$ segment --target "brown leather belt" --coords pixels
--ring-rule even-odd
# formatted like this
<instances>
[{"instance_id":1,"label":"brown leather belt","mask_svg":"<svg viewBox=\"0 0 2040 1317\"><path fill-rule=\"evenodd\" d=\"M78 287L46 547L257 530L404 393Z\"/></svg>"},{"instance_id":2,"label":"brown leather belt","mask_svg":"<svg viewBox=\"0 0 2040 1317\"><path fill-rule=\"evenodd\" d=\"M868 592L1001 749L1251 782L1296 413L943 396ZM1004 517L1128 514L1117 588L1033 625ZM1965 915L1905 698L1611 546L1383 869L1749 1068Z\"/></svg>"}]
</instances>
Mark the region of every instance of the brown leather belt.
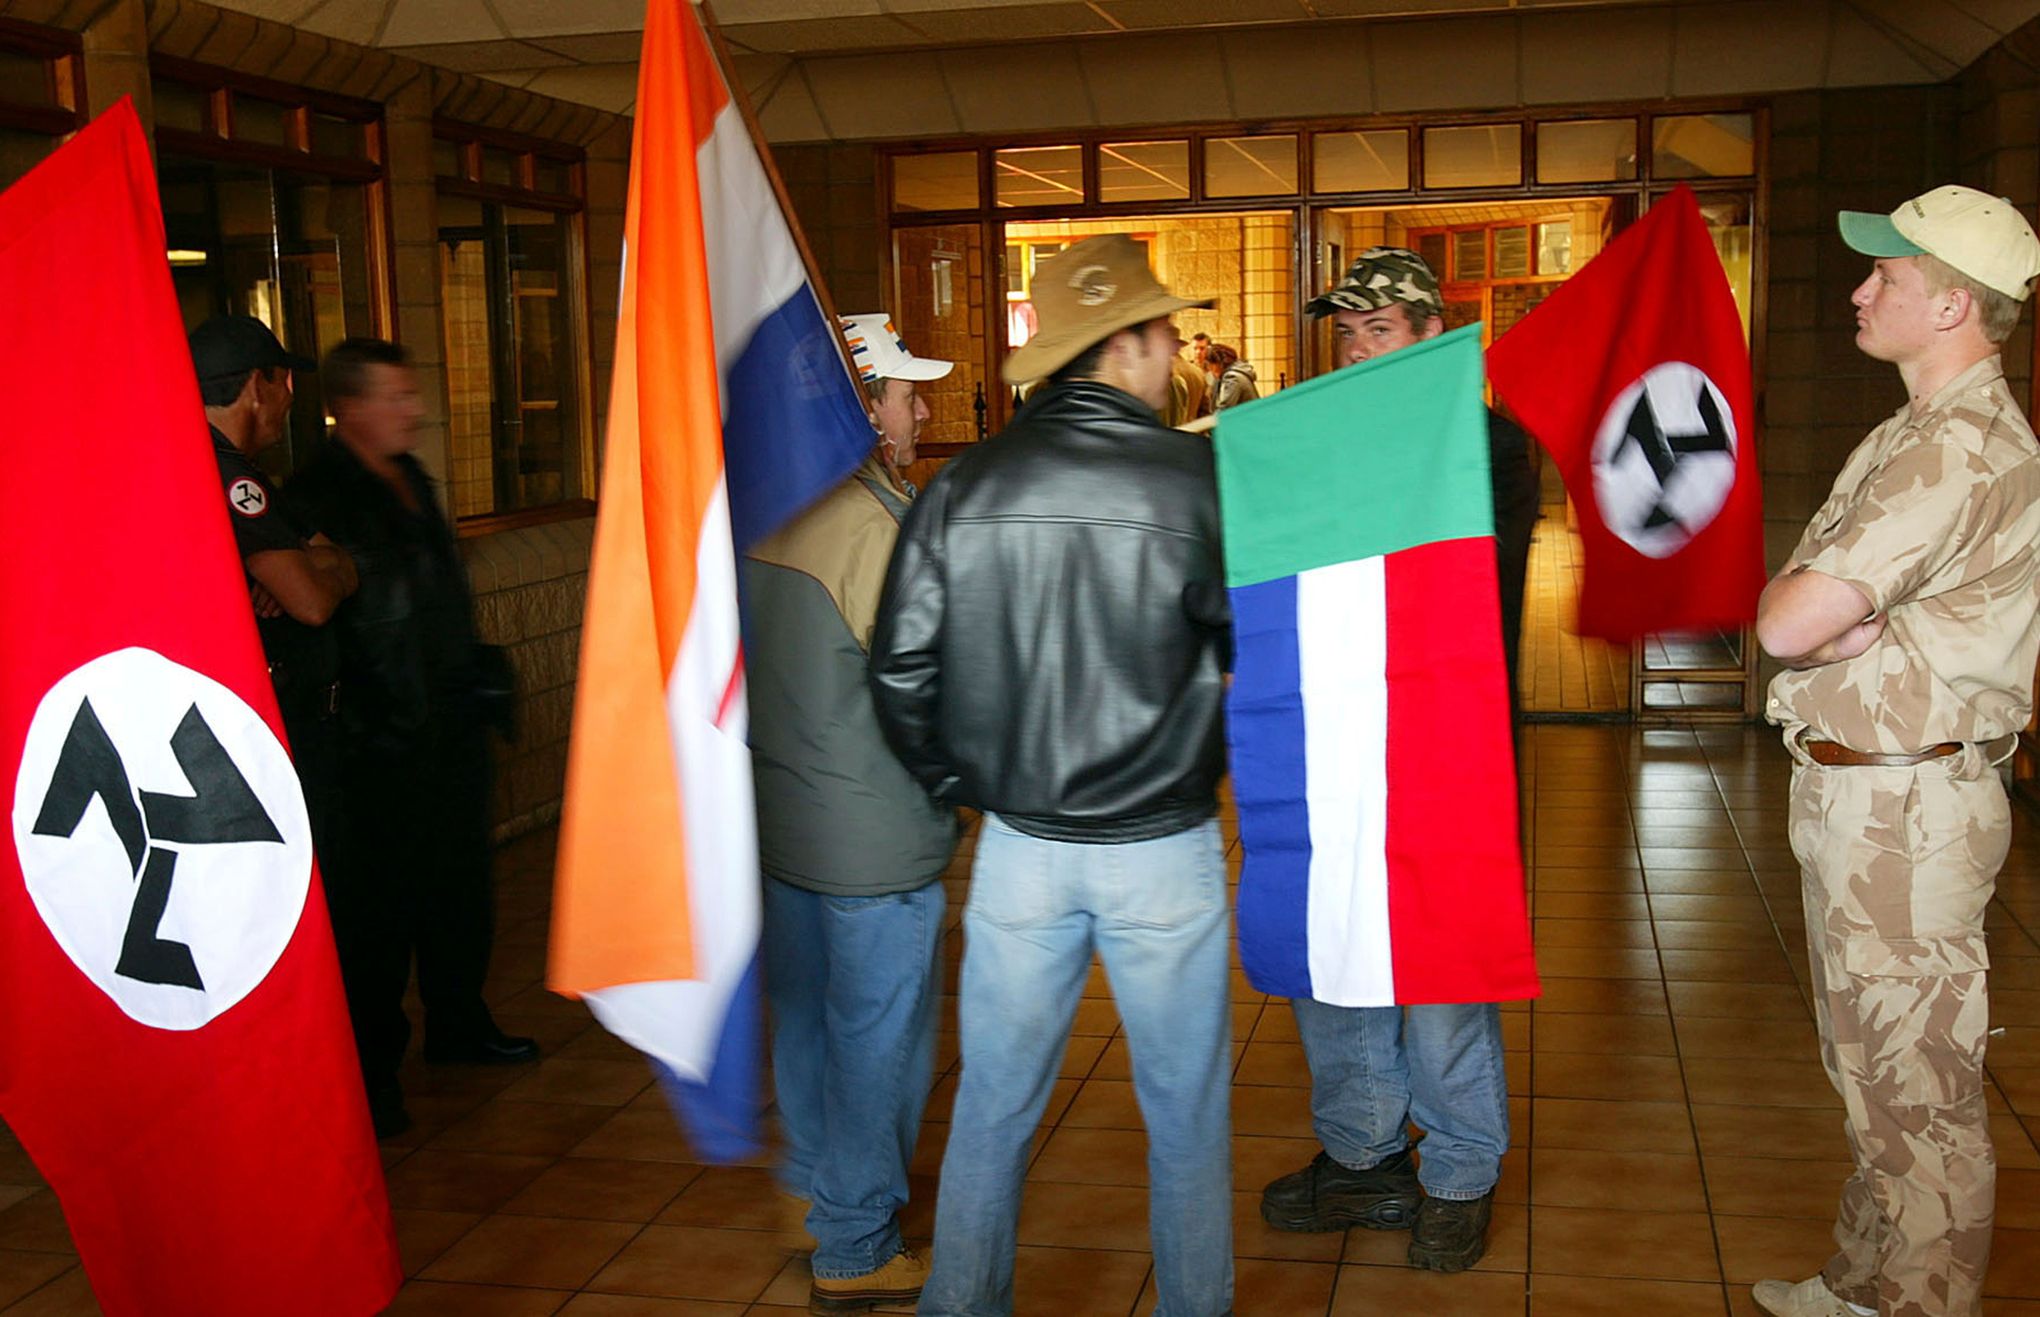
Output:
<instances>
[{"instance_id":1,"label":"brown leather belt","mask_svg":"<svg viewBox=\"0 0 2040 1317\"><path fill-rule=\"evenodd\" d=\"M1912 754L1893 754L1861 752L1835 742L1808 738L1801 743L1809 758L1823 766L1858 766L1907 767L1960 753L1964 748L1964 743L1944 742Z\"/></svg>"}]
</instances>

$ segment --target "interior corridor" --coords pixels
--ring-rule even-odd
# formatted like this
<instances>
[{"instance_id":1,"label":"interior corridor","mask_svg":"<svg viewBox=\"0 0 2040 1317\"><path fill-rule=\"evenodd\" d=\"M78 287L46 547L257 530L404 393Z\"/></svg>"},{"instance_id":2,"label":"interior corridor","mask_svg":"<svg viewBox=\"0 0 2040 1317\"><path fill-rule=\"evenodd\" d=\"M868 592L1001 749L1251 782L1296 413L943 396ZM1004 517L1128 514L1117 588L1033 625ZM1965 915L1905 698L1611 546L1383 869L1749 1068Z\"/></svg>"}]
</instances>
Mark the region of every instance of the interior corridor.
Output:
<instances>
[{"instance_id":1,"label":"interior corridor","mask_svg":"<svg viewBox=\"0 0 2040 1317\"><path fill-rule=\"evenodd\" d=\"M1522 773L1543 999L1505 1014L1516 1148L1507 1157L1486 1259L1459 1277L1416 1272L1401 1264L1406 1234L1293 1235L1266 1230L1256 1214L1259 1187L1311 1157L1306 1069L1289 1010L1234 978L1237 1312L1448 1317L1747 1317L1751 1280L1808 1275L1824 1259L1845 1157L1839 1106L1816 1060L1796 871L1783 830L1787 759L1765 730L1639 731L1625 727L1538 725L1524 731ZM501 926L492 993L505 1029L539 1037L546 1059L514 1070L409 1067L405 1077L417 1129L384 1147L408 1283L397 1313L622 1317L803 1311L807 1282L802 1244L762 1168L696 1165L639 1058L541 986L553 837L541 833L500 853ZM1019 1312L1127 1317L1151 1310L1143 1144L1115 1013L1101 974L1092 976L1030 1169L1017 1282ZM2035 827L2022 809L2011 856L1990 914L1994 1024L1990 1090L2001 1175L1987 1317L2040 1314L2040 901ZM56 1204L16 1145L0 1142L0 1303L10 1315L95 1313ZM925 1241L955 1075L954 999L950 999L907 1228ZM953 988L969 842L949 872L951 931L944 949Z\"/></svg>"}]
</instances>

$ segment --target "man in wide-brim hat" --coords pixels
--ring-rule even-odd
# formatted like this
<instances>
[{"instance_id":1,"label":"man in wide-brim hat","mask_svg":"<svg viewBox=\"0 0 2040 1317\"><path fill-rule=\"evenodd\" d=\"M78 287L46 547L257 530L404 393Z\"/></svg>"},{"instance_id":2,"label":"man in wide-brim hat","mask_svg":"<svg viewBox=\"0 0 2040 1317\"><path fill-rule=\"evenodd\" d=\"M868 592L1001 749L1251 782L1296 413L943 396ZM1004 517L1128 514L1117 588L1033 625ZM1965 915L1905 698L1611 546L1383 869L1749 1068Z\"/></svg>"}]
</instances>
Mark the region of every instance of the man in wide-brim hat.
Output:
<instances>
[{"instance_id":1,"label":"man in wide-brim hat","mask_svg":"<svg viewBox=\"0 0 2040 1317\"><path fill-rule=\"evenodd\" d=\"M1215 1317L1232 1309L1227 896L1214 793L1224 765L1220 717L1227 632L1213 459L1208 443L1160 424L1181 339L1169 317L1193 302L1163 288L1132 239L1116 235L1082 241L1041 265L1032 284L1041 330L1006 362L1007 382L1046 381L1006 431L951 462L906 516L881 602L870 664L880 720L904 765L938 801L984 810L965 918L967 941L959 994L962 1066L938 1197L932 1272L920 1299L924 1315L1010 1311L1021 1176L1095 951L1104 961L1127 1033L1136 1094L1148 1128L1157 1311L1167 1317Z\"/></svg>"}]
</instances>

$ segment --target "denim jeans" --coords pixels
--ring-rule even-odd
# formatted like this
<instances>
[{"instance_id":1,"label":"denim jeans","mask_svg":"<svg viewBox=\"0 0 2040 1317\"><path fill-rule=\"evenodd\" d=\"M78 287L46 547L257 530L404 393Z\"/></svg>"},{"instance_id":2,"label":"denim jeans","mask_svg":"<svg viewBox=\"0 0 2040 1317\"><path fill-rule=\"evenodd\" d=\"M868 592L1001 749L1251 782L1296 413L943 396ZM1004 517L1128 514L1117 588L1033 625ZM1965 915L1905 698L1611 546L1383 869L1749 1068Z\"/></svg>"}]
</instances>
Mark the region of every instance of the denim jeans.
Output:
<instances>
[{"instance_id":1,"label":"denim jeans","mask_svg":"<svg viewBox=\"0 0 2040 1317\"><path fill-rule=\"evenodd\" d=\"M1441 1199L1475 1200L1495 1188L1510 1135L1499 1007L1490 1003L1348 1009L1300 998L1291 1002L1311 1072L1313 1129L1329 1156L1352 1169L1367 1169L1409 1146L1407 1124L1412 1120L1425 1131L1419 1176L1426 1194Z\"/></svg>"},{"instance_id":2,"label":"denim jeans","mask_svg":"<svg viewBox=\"0 0 2040 1317\"><path fill-rule=\"evenodd\" d=\"M945 890L939 881L907 894L837 898L767 879L764 884L762 937L776 1095L786 1146L778 1177L787 1190L812 1202L805 1224L817 1243L812 1262L814 1275L830 1278L864 1275L884 1265L903 1248L896 1215L908 1198L908 1171L931 1081L939 992L935 955L945 908Z\"/></svg>"},{"instance_id":3,"label":"denim jeans","mask_svg":"<svg viewBox=\"0 0 2040 1317\"><path fill-rule=\"evenodd\" d=\"M1230 1310L1232 1298L1230 1097L1229 914L1218 825L1211 822L1159 839L1114 845L1056 842L1021 834L987 814L980 837L964 922L967 936L959 999L962 1069L940 1181L931 1274L918 1311L943 1317L986 1317L1013 1311L1013 1273L1023 1174L1095 948L1106 968L1131 1052L1134 1089L1148 1134L1151 1238L1159 1317L1216 1317Z\"/></svg>"}]
</instances>

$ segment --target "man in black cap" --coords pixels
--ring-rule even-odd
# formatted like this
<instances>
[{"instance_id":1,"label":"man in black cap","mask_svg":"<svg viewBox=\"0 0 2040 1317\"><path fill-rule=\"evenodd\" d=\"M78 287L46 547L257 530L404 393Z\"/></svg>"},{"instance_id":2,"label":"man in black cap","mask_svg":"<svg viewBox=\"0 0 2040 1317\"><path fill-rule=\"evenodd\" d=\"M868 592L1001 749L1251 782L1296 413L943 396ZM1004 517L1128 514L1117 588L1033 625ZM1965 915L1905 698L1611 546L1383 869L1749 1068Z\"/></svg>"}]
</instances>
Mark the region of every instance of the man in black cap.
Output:
<instances>
[{"instance_id":1,"label":"man in black cap","mask_svg":"<svg viewBox=\"0 0 2040 1317\"><path fill-rule=\"evenodd\" d=\"M218 316L204 322L189 334L189 344L212 437L230 521L249 582L264 651L307 802L316 847L323 857L328 848L335 794L330 724L337 700L338 650L327 624L337 607L359 586L355 566L347 554L280 504L277 492L252 458L282 439L292 399L292 371L313 368L310 360L287 353L265 324L249 316Z\"/></svg>"}]
</instances>

